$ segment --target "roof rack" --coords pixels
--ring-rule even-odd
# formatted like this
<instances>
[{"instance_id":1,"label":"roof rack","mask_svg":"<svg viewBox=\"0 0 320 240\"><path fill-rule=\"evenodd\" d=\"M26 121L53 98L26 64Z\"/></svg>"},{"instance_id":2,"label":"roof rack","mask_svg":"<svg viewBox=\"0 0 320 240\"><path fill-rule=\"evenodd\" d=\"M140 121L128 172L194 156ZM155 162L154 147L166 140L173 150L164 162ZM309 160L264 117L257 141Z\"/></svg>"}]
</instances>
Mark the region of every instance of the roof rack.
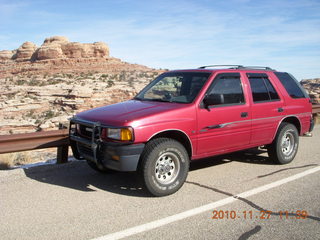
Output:
<instances>
[{"instance_id":1,"label":"roof rack","mask_svg":"<svg viewBox=\"0 0 320 240\"><path fill-rule=\"evenodd\" d=\"M231 69L236 69L241 67L245 67L241 65L205 65L207 66L202 66L198 68L201 69L212 68L225 67Z\"/></svg>"},{"instance_id":2,"label":"roof rack","mask_svg":"<svg viewBox=\"0 0 320 240\"><path fill-rule=\"evenodd\" d=\"M221 67L231 69L245 69L262 70L275 70L269 67L259 66L251 66L235 65L206 65L208 66L203 66L199 67L199 69L214 68L219 68Z\"/></svg>"},{"instance_id":3,"label":"roof rack","mask_svg":"<svg viewBox=\"0 0 320 240\"><path fill-rule=\"evenodd\" d=\"M270 67L258 66L242 66L241 68L247 69L251 69L266 70L275 70L271 68Z\"/></svg>"}]
</instances>

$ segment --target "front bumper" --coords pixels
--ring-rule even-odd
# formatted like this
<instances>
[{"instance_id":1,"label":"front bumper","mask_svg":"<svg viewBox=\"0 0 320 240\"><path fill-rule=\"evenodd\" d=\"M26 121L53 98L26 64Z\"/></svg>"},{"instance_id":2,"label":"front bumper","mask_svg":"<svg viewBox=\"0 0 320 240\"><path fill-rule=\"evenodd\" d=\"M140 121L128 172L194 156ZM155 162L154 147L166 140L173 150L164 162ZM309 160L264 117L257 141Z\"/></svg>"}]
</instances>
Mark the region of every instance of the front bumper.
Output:
<instances>
[{"instance_id":1,"label":"front bumper","mask_svg":"<svg viewBox=\"0 0 320 240\"><path fill-rule=\"evenodd\" d=\"M129 144L109 142L103 141L101 138L101 129L104 127L108 127L101 124L97 122L91 122L76 118L72 118L70 121L70 130L69 134L70 142L74 157L78 159L85 159L104 166L111 169L119 171L136 171L139 162L140 156L144 148L145 144L137 144L129 143ZM91 129L90 132L91 136L84 136L78 133L76 125L86 126L84 127Z\"/></svg>"}]
</instances>

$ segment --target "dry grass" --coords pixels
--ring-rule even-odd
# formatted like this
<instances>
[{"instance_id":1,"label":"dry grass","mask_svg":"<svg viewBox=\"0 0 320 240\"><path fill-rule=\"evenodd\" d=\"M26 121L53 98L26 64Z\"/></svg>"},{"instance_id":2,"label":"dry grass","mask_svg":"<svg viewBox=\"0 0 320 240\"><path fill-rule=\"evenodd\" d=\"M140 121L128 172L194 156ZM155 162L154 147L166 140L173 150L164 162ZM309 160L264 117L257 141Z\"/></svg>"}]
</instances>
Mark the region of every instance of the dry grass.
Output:
<instances>
[{"instance_id":1,"label":"dry grass","mask_svg":"<svg viewBox=\"0 0 320 240\"><path fill-rule=\"evenodd\" d=\"M28 152L16 152L18 153L14 153L2 154L0 156L0 170L10 169L11 168L18 165L30 164L31 163L42 161L44 159L35 158L32 153Z\"/></svg>"}]
</instances>

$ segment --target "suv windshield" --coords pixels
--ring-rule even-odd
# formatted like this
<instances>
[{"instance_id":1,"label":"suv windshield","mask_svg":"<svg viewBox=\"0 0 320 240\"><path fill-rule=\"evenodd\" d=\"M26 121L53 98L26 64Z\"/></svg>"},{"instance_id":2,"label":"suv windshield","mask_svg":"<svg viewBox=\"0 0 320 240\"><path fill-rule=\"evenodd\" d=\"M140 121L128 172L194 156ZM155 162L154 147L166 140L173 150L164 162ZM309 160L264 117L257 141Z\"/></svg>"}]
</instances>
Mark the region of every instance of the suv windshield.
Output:
<instances>
[{"instance_id":1,"label":"suv windshield","mask_svg":"<svg viewBox=\"0 0 320 240\"><path fill-rule=\"evenodd\" d=\"M164 73L159 76L142 90L134 99L138 100L153 101L171 102L180 103L191 103L196 97L211 73L207 72L171 72L169 73Z\"/></svg>"}]
</instances>

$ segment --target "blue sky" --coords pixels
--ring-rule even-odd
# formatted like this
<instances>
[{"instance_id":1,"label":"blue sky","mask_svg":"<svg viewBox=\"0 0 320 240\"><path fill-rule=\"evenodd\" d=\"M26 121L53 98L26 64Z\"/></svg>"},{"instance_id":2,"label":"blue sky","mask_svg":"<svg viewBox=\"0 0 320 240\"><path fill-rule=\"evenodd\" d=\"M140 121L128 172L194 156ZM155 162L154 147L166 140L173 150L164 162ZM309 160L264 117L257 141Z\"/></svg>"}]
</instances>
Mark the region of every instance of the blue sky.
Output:
<instances>
[{"instance_id":1,"label":"blue sky","mask_svg":"<svg viewBox=\"0 0 320 240\"><path fill-rule=\"evenodd\" d=\"M85 42L105 41L109 46L111 56L116 57L128 62L142 64L152 67L173 69L190 68L211 64L233 64L269 66L281 71L288 71L299 79L320 77L320 0L270 0L266 1L254 0L164 0L160 1L154 0L120 0L62 1L58 0L50 1L26 0L22 1L10 0L0 0L0 49L17 49L24 41L31 41L40 46L46 37L60 35L68 37L70 41Z\"/></svg>"}]
</instances>

